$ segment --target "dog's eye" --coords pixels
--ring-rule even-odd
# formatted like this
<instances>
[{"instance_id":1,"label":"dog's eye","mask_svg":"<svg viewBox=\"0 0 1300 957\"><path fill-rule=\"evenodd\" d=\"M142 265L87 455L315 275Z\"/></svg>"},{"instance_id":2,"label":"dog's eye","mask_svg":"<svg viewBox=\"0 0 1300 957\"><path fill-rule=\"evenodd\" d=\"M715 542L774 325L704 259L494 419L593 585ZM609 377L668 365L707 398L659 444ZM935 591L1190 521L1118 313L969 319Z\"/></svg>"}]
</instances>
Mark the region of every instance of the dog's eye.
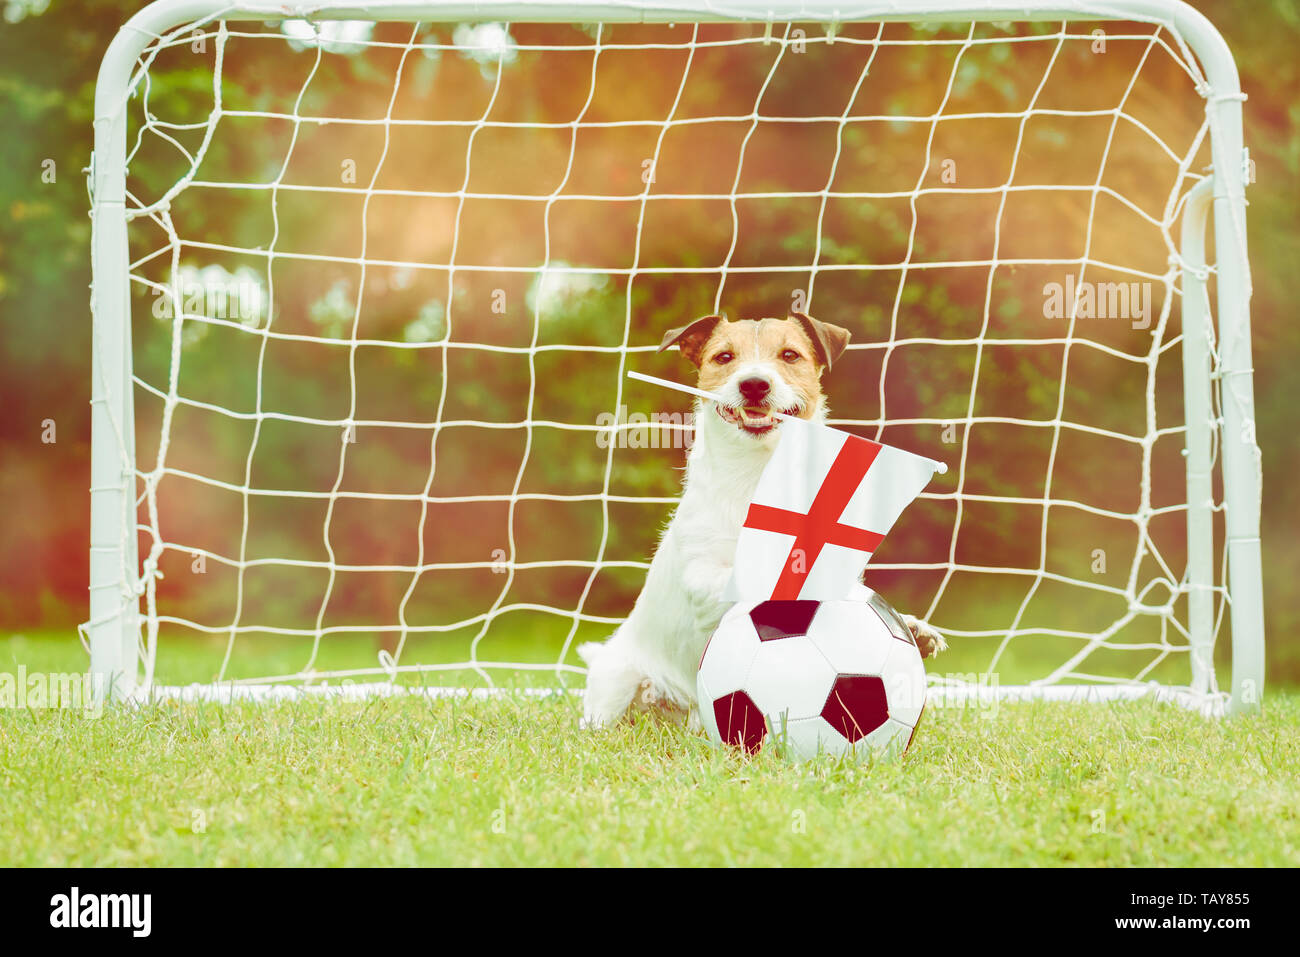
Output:
<instances>
[{"instance_id":1,"label":"dog's eye","mask_svg":"<svg viewBox=\"0 0 1300 957\"><path fill-rule=\"evenodd\" d=\"M788 349L782 352L782 358L786 361L791 363L797 361L802 358L800 354L793 350Z\"/></svg>"},{"instance_id":2,"label":"dog's eye","mask_svg":"<svg viewBox=\"0 0 1300 957\"><path fill-rule=\"evenodd\" d=\"M713 357L713 361L719 364L726 364L730 362L735 358L733 353L725 351L717 354Z\"/></svg>"}]
</instances>

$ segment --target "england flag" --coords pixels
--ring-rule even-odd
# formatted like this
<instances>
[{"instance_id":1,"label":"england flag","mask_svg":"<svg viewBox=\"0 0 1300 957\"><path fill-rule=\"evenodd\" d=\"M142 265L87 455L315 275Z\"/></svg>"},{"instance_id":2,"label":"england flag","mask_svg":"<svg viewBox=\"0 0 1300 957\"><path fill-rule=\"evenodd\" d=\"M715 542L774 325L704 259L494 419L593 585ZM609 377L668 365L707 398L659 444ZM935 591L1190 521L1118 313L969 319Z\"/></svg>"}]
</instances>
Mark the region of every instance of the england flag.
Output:
<instances>
[{"instance_id":1,"label":"england flag","mask_svg":"<svg viewBox=\"0 0 1300 957\"><path fill-rule=\"evenodd\" d=\"M941 463L819 424L792 418L783 420L777 448L761 476L738 539L732 573L724 598L730 601L814 599L843 600L859 582L865 566L902 511L921 492Z\"/></svg>"}]
</instances>

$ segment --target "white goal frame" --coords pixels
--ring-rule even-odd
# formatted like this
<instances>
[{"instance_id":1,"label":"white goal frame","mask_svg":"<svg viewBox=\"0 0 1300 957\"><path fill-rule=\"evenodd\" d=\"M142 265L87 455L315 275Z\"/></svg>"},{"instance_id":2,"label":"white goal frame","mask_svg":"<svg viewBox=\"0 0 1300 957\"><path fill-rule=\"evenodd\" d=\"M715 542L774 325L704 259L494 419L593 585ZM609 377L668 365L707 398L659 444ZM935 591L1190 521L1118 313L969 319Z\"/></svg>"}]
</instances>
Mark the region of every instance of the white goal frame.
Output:
<instances>
[{"instance_id":1,"label":"white goal frame","mask_svg":"<svg viewBox=\"0 0 1300 957\"><path fill-rule=\"evenodd\" d=\"M1212 211L1217 279L1218 370L1211 374L1209 342L1205 336L1182 336L1186 424L1188 575L1191 687L1193 694L1213 691L1214 608L1213 469L1221 469L1231 632L1231 687L1229 699L1205 710L1232 713L1259 711L1264 683L1264 628L1260 544L1260 466L1255 438L1244 189L1248 159L1243 147L1241 91L1236 66L1224 39L1204 16L1180 0L771 0L761 4L737 0L408 0L281 2L262 0L158 0L132 16L110 45L99 70L94 107L94 152L89 173L93 213L91 534L88 638L91 671L114 699L130 699L139 687L140 597L143 593L135 536L122 533L136 524L134 411L126 197L127 103L138 58L157 37L182 25L226 19L259 21L284 19L461 22L481 21L651 23L702 22L813 22L831 29L848 21L935 22L1130 20L1166 26L1195 56L1203 72L1213 171L1187 198L1181 237L1184 291L1182 320L1184 329L1205 329L1205 234ZM1128 697L1153 690L1131 685L1107 688L1048 686L1040 688L1001 688L1002 697L1086 698ZM1212 397L1216 388L1222 399L1216 437Z\"/></svg>"}]
</instances>

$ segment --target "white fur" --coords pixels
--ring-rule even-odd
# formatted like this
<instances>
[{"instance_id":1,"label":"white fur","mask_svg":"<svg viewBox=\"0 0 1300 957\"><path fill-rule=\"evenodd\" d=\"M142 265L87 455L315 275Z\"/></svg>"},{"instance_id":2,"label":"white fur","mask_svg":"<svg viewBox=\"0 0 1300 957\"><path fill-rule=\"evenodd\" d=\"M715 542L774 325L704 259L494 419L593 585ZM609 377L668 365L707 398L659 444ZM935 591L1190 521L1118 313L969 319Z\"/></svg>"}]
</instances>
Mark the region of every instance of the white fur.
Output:
<instances>
[{"instance_id":1,"label":"white fur","mask_svg":"<svg viewBox=\"0 0 1300 957\"><path fill-rule=\"evenodd\" d=\"M588 727L604 727L622 718L641 686L648 681L647 700L668 704L690 713L695 723L696 671L706 643L728 606L721 598L730 575L737 538L759 478L776 445L780 425L758 438L721 419L710 401L697 402L695 439L688 457L682 499L662 537L647 574L645 585L630 615L607 642L583 644L577 651L589 666L583 719ZM772 383L771 405L777 409L797 406L798 396L770 363L749 362L732 374L718 394L739 404L739 381L761 374ZM824 422L826 409L821 399L812 419Z\"/></svg>"}]
</instances>

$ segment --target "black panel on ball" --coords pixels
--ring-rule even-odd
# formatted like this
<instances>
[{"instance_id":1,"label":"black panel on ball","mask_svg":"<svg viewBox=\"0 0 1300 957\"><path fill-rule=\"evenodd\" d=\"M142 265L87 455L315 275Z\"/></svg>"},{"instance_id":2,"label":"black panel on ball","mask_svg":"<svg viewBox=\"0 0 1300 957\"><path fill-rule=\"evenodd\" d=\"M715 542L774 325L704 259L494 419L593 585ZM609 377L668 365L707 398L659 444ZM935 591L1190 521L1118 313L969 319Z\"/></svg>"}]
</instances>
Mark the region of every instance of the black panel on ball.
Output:
<instances>
[{"instance_id":1,"label":"black panel on ball","mask_svg":"<svg viewBox=\"0 0 1300 957\"><path fill-rule=\"evenodd\" d=\"M764 641L807 635L820 602L813 600L775 600L760 603L751 610L749 614L760 640Z\"/></svg>"}]
</instances>

